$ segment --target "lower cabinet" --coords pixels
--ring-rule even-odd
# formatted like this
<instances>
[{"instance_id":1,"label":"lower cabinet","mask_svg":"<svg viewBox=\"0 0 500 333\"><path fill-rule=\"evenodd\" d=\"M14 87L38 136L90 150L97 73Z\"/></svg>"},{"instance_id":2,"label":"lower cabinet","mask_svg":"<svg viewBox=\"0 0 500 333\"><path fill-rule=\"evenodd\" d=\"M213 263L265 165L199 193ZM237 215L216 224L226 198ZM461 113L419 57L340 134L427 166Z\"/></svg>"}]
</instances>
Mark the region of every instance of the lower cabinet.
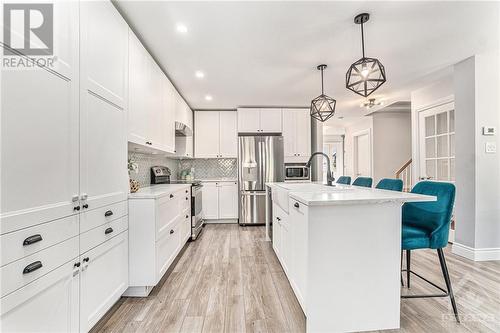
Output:
<instances>
[{"instance_id":1,"label":"lower cabinet","mask_svg":"<svg viewBox=\"0 0 500 333\"><path fill-rule=\"evenodd\" d=\"M235 181L221 181L219 182L203 182L202 206L203 208L204 219L208 220L229 219L238 219L238 183Z\"/></svg>"},{"instance_id":2,"label":"lower cabinet","mask_svg":"<svg viewBox=\"0 0 500 333\"><path fill-rule=\"evenodd\" d=\"M81 255L80 295L80 332L88 332L109 309L121 296L128 287L128 233L125 231L106 242Z\"/></svg>"},{"instance_id":3,"label":"lower cabinet","mask_svg":"<svg viewBox=\"0 0 500 333\"><path fill-rule=\"evenodd\" d=\"M74 265L79 260L75 259L67 262L61 266L29 284L9 294L1 299L0 314L0 332L78 332L79 328L79 293L80 273L79 268Z\"/></svg>"}]
</instances>

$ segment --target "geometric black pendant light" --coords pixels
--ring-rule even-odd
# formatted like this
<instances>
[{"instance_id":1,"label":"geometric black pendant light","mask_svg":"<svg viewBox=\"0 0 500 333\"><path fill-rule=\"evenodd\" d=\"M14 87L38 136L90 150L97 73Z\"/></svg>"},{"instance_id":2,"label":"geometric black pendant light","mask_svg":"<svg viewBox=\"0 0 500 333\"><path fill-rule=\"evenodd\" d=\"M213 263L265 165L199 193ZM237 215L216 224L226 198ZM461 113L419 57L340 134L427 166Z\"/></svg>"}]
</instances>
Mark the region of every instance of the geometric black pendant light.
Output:
<instances>
[{"instance_id":1,"label":"geometric black pendant light","mask_svg":"<svg viewBox=\"0 0 500 333\"><path fill-rule=\"evenodd\" d=\"M322 122L326 121L333 116L335 112L336 100L324 94L323 71L328 65L322 64L317 66L317 69L321 71L321 95L315 98L311 101L310 116Z\"/></svg>"},{"instance_id":2,"label":"geometric black pendant light","mask_svg":"<svg viewBox=\"0 0 500 333\"><path fill-rule=\"evenodd\" d=\"M361 25L362 49L362 58L351 65L346 74L346 88L362 96L367 97L382 85L386 80L385 68L378 59L365 57L364 36L363 24L369 20L369 13L363 13L358 15L354 18L354 22Z\"/></svg>"}]
</instances>

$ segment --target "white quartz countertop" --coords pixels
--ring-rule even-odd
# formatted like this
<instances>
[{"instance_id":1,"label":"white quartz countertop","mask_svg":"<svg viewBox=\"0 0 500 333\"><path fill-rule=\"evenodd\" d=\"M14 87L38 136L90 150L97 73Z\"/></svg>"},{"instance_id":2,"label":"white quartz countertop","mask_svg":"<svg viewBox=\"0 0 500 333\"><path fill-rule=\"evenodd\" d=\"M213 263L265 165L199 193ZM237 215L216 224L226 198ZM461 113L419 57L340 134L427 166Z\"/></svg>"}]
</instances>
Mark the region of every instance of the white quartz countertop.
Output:
<instances>
[{"instance_id":1,"label":"white quartz countertop","mask_svg":"<svg viewBox=\"0 0 500 333\"><path fill-rule=\"evenodd\" d=\"M206 182L235 182L239 181L237 179L229 178L222 178L218 179L196 179L197 181Z\"/></svg>"},{"instance_id":2,"label":"white quartz countertop","mask_svg":"<svg viewBox=\"0 0 500 333\"><path fill-rule=\"evenodd\" d=\"M137 192L129 194L129 199L155 199L169 194L185 188L190 188L192 184L163 184L161 185L156 185L140 188Z\"/></svg>"},{"instance_id":3,"label":"white quartz countertop","mask_svg":"<svg viewBox=\"0 0 500 333\"><path fill-rule=\"evenodd\" d=\"M345 204L361 204L394 201L406 202L429 201L435 201L437 197L410 193L384 190L347 185L334 184L334 186L328 186L317 183L281 183L266 183L270 188L279 192L284 191L288 192L289 197L309 206Z\"/></svg>"}]
</instances>

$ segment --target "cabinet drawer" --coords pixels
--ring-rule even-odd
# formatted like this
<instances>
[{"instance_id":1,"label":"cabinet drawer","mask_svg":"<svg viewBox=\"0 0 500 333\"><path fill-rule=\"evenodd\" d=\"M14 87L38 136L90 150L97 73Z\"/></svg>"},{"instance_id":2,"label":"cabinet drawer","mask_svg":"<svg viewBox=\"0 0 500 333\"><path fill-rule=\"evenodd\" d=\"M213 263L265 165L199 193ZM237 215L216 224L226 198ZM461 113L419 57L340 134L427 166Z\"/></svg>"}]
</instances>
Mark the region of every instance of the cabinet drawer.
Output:
<instances>
[{"instance_id":1,"label":"cabinet drawer","mask_svg":"<svg viewBox=\"0 0 500 333\"><path fill-rule=\"evenodd\" d=\"M1 292L2 297L42 276L63 264L78 256L78 237L73 237L63 242L11 263L0 268Z\"/></svg>"},{"instance_id":2,"label":"cabinet drawer","mask_svg":"<svg viewBox=\"0 0 500 333\"><path fill-rule=\"evenodd\" d=\"M14 261L35 253L72 237L78 235L78 216L75 215L57 220L6 234L0 236L0 266L8 264Z\"/></svg>"},{"instance_id":3,"label":"cabinet drawer","mask_svg":"<svg viewBox=\"0 0 500 333\"><path fill-rule=\"evenodd\" d=\"M289 207L290 211L293 210L302 215L307 215L308 209L307 205L304 204L293 199L289 199Z\"/></svg>"},{"instance_id":4,"label":"cabinet drawer","mask_svg":"<svg viewBox=\"0 0 500 333\"><path fill-rule=\"evenodd\" d=\"M124 217L108 222L100 226L86 232L80 235L80 253L83 253L95 247L109 239L115 236L128 229L128 217L124 215Z\"/></svg>"},{"instance_id":5,"label":"cabinet drawer","mask_svg":"<svg viewBox=\"0 0 500 333\"><path fill-rule=\"evenodd\" d=\"M156 242L156 283L158 283L167 270L174 259L180 246L181 241L180 228L179 230L180 223L174 223L172 228L161 238Z\"/></svg>"},{"instance_id":6,"label":"cabinet drawer","mask_svg":"<svg viewBox=\"0 0 500 333\"><path fill-rule=\"evenodd\" d=\"M81 216L80 232L82 233L89 230L99 226L105 223L119 218L127 215L128 210L127 205L127 201L122 201L117 203L110 205L102 207L82 213Z\"/></svg>"},{"instance_id":7,"label":"cabinet drawer","mask_svg":"<svg viewBox=\"0 0 500 333\"><path fill-rule=\"evenodd\" d=\"M180 192L176 192L161 198L157 200L156 229L156 236L155 240L158 240L163 237L164 234L168 233L171 227L171 224L176 222L181 212L179 205Z\"/></svg>"}]
</instances>

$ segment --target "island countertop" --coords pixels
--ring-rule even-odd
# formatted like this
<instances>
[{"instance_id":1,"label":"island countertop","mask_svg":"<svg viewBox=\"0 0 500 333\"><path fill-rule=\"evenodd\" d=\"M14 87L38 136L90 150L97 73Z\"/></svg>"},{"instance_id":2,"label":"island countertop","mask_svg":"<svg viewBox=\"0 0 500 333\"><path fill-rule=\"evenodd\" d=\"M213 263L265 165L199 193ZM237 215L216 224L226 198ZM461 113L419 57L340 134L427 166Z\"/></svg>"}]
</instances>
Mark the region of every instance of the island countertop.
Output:
<instances>
[{"instance_id":1,"label":"island countertop","mask_svg":"<svg viewBox=\"0 0 500 333\"><path fill-rule=\"evenodd\" d=\"M435 201L436 197L405 192L401 192L347 185L335 184L329 186L319 183L310 182L298 183L293 183L277 182L275 183L266 183L267 186L283 195L288 194L289 197L298 201L308 206L335 205L346 204L362 204L384 202L391 201L410 202Z\"/></svg>"}]
</instances>

